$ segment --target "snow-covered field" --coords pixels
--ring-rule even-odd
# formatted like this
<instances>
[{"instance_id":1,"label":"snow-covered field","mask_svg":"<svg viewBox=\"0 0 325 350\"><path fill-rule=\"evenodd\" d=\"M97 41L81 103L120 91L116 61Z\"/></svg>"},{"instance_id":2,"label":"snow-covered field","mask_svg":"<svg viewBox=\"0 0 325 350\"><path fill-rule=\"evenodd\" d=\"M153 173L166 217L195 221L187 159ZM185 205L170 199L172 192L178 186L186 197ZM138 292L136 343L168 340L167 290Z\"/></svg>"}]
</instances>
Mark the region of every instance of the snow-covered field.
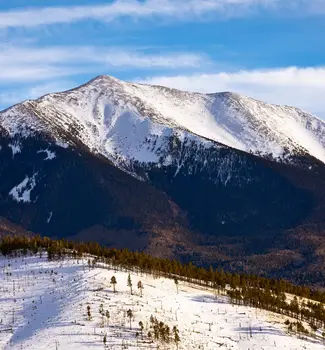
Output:
<instances>
[{"instance_id":1,"label":"snow-covered field","mask_svg":"<svg viewBox=\"0 0 325 350\"><path fill-rule=\"evenodd\" d=\"M46 256L28 256L8 259L0 256L0 349L65 349L104 349L103 338L107 335L106 349L176 349L175 343L163 344L149 339L147 335L151 315L171 327L177 326L180 332L179 349L259 349L263 350L272 349L324 349L324 345L311 339L303 340L286 332L284 323L285 318L268 312L242 306L231 305L226 297L216 295L211 291L192 285L179 282L178 294L173 280L146 275L130 271L133 288L133 296L127 284L128 271L117 271L107 266L88 268L88 259L80 260L48 261ZM115 295L110 281L113 275L117 278ZM144 286L142 298L137 286L140 279ZM126 312L131 309L133 313L130 330L130 322ZM142 337L139 326L141 320L144 326ZM90 307L91 320L87 315L87 306ZM104 317L99 312L102 303ZM108 310L110 318L105 317Z\"/></svg>"}]
</instances>

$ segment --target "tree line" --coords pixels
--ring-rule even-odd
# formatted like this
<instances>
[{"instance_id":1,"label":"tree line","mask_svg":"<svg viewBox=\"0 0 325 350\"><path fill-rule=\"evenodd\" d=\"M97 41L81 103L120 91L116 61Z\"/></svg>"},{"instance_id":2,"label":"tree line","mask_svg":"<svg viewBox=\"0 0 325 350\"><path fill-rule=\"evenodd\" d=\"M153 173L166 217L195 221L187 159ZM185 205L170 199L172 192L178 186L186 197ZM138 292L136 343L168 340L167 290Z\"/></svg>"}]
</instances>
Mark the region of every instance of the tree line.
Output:
<instances>
[{"instance_id":1,"label":"tree line","mask_svg":"<svg viewBox=\"0 0 325 350\"><path fill-rule=\"evenodd\" d=\"M235 274L212 268L208 269L196 266L191 263L183 264L178 261L154 257L142 252L134 252L127 249L113 249L101 246L97 243L74 242L66 240L53 240L47 237L35 236L4 236L0 243L0 251L3 255L16 254L19 250L22 254L26 254L30 251L36 253L46 249L49 259L60 259L67 255L76 258L80 258L85 254L96 256L93 262L94 266L98 261L127 269L137 268L144 272L159 276L182 280L188 282L207 286L229 295L233 303L247 305L268 310L293 317L299 320L309 322L312 328L316 327L325 328L325 292L305 286L298 286L282 279L270 279L253 275ZM285 294L291 294L296 296L289 302ZM298 301L297 297L309 299L308 303L303 300ZM133 285L129 280L128 284L131 290Z\"/></svg>"}]
</instances>

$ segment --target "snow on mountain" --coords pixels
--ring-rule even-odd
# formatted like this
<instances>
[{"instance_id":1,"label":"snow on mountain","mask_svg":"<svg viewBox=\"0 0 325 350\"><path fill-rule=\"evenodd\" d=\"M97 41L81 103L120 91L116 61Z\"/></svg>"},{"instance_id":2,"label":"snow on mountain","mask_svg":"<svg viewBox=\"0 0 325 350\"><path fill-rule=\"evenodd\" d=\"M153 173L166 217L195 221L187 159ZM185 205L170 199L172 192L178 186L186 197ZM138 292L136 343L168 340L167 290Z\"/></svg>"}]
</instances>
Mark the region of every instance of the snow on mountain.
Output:
<instances>
[{"instance_id":1,"label":"snow on mountain","mask_svg":"<svg viewBox=\"0 0 325 350\"><path fill-rule=\"evenodd\" d=\"M0 276L1 280L0 295L0 348L4 350L79 349L157 349L176 349L175 343L161 344L149 339L148 334L151 315L171 327L176 326L179 330L180 341L179 349L189 350L194 349L252 349L259 350L263 349L312 350L323 349L321 342L311 338L299 339L296 335L288 334L284 324L286 317L269 312L230 304L228 298L201 287L180 282L177 293L174 281L166 278L159 278L130 271L119 271L106 265L98 265L94 268L88 268L87 258L75 260L69 259L57 261L48 261L44 253L43 257L35 256L5 258L0 256ZM134 286L132 296L127 285L128 272ZM136 286L140 279L144 287L142 298ZM115 294L110 281L114 274L117 281ZM131 325L127 313L128 309L132 309ZM140 320L144 327L142 334L139 325ZM106 334L107 344L104 348L103 339Z\"/></svg>"},{"instance_id":2,"label":"snow on mountain","mask_svg":"<svg viewBox=\"0 0 325 350\"><path fill-rule=\"evenodd\" d=\"M71 142L71 136L83 143L93 151L102 154L121 166L132 161L157 163L162 160L168 163L168 142L175 137L181 141L190 140L205 147L217 146L216 142L237 149L259 155L276 159L284 159L291 155L309 154L325 163L325 123L313 116L293 107L271 105L246 97L231 93L203 94L185 92L169 88L124 82L108 76L101 76L80 87L66 92L50 94L36 100L29 100L0 113L0 125L13 136L19 134L25 137L36 132L45 132L55 136L58 142Z\"/></svg>"},{"instance_id":3,"label":"snow on mountain","mask_svg":"<svg viewBox=\"0 0 325 350\"><path fill-rule=\"evenodd\" d=\"M23 181L16 186L12 188L9 194L12 198L18 202L31 202L30 198L31 192L36 185L36 179L37 173L30 178L26 176Z\"/></svg>"}]
</instances>

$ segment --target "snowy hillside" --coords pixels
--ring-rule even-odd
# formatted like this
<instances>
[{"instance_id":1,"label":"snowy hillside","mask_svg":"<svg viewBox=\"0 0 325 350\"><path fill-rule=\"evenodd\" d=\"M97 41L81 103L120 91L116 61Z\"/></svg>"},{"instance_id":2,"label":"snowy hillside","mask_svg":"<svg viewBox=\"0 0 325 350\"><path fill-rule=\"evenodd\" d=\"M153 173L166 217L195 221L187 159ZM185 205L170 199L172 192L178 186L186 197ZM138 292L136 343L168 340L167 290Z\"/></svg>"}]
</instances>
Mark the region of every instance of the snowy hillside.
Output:
<instances>
[{"instance_id":1,"label":"snowy hillside","mask_svg":"<svg viewBox=\"0 0 325 350\"><path fill-rule=\"evenodd\" d=\"M175 326L179 329L179 349L243 349L248 350L285 349L289 350L310 349L323 349L324 344L312 339L300 339L295 335L289 335L284 324L285 318L279 315L243 306L231 305L225 296L216 295L211 291L179 281L178 292L173 280L130 272L133 289L133 296L127 284L128 271L121 272L106 265L91 267L86 259L54 261L48 261L44 255L12 258L0 257L0 348L4 350L13 349L65 349L104 349L104 335L106 335L106 349L159 349L177 349L173 340L168 344L152 340L148 336L151 315L171 328ZM142 298L137 285L140 279L144 287ZM112 276L116 278L116 294L110 283ZM139 325L140 320L143 324L143 332Z\"/></svg>"},{"instance_id":2,"label":"snowy hillside","mask_svg":"<svg viewBox=\"0 0 325 350\"><path fill-rule=\"evenodd\" d=\"M101 76L80 87L66 92L51 94L34 101L27 101L0 113L0 124L12 136L19 134L27 136L36 132L44 132L53 136L64 145L75 140L80 141L93 151L100 153L112 160L117 165L125 169L132 161L169 164L171 157L167 150L171 140L190 140L204 147L218 147L215 142L243 151L276 159L284 159L290 156L308 153L325 163L325 123L313 116L292 107L271 105L249 98L230 93L209 94L189 93L163 87L128 83L106 76Z\"/></svg>"}]
</instances>

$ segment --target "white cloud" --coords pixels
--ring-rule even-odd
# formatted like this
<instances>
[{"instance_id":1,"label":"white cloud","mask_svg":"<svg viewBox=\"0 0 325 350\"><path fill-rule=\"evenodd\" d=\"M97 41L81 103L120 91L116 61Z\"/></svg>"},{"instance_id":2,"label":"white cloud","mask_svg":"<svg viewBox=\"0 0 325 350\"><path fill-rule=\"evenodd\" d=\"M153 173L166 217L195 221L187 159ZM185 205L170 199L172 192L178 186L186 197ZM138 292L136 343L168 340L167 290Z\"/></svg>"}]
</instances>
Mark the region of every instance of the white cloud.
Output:
<instances>
[{"instance_id":1,"label":"white cloud","mask_svg":"<svg viewBox=\"0 0 325 350\"><path fill-rule=\"evenodd\" d=\"M38 65L34 64L30 65L22 64L9 64L2 64L0 71L0 85L6 84L10 82L23 82L42 81L50 79L55 78L75 75L84 72L84 70L77 70L70 67L57 67L49 65L43 64Z\"/></svg>"},{"instance_id":2,"label":"white cloud","mask_svg":"<svg viewBox=\"0 0 325 350\"><path fill-rule=\"evenodd\" d=\"M149 77L140 81L146 83L166 86L184 90L203 92L210 93L225 91L230 91L235 92L256 98L270 103L291 105L299 107L305 110L316 114L325 119L325 67L307 68L288 67L279 69L267 70L240 71L231 73L223 72L215 74L203 74Z\"/></svg>"},{"instance_id":3,"label":"white cloud","mask_svg":"<svg viewBox=\"0 0 325 350\"><path fill-rule=\"evenodd\" d=\"M178 53L154 54L143 53L135 49L133 50L126 48L113 47L109 48L105 47L74 46L64 47L24 47L0 46L0 64L28 63L31 64L39 63L43 64L64 63L83 63L87 62L92 63L98 63L121 67L121 66L141 68L147 67L152 68L156 67L163 68L196 67L203 63L207 63L207 58L200 54L182 52Z\"/></svg>"},{"instance_id":4,"label":"white cloud","mask_svg":"<svg viewBox=\"0 0 325 350\"><path fill-rule=\"evenodd\" d=\"M269 10L278 10L289 9L297 12L297 14L319 13L325 11L324 0L212 0L148 0L144 1L128 0L117 0L109 4L82 6L48 7L24 8L20 10L13 10L0 12L0 28L21 27L30 27L60 23L70 23L90 19L108 22L123 17L141 18L162 17L167 17L177 19L185 19L200 18L203 16L214 16L219 15L231 17L242 17L261 8L265 8ZM290 14L290 12L285 12L285 14Z\"/></svg>"},{"instance_id":5,"label":"white cloud","mask_svg":"<svg viewBox=\"0 0 325 350\"><path fill-rule=\"evenodd\" d=\"M209 64L209 59L203 55L183 52L177 53L155 54L144 53L137 50L118 48L94 47L45 47L41 48L33 47L22 47L0 46L0 78L3 82L16 81L37 81L46 80L50 78L76 75L80 73L97 72L99 68L112 70L116 69L133 68L151 69L160 68L165 69L188 68L198 67L204 63L204 65Z\"/></svg>"},{"instance_id":6,"label":"white cloud","mask_svg":"<svg viewBox=\"0 0 325 350\"><path fill-rule=\"evenodd\" d=\"M199 54L183 53L176 53L156 55L152 54L141 54L134 52L130 51L112 50L104 52L98 57L98 61L105 64L117 67L121 66L139 68L167 68L171 69L180 68L191 68L198 67L202 64L208 64L209 62L208 58L204 57L205 56Z\"/></svg>"}]
</instances>

